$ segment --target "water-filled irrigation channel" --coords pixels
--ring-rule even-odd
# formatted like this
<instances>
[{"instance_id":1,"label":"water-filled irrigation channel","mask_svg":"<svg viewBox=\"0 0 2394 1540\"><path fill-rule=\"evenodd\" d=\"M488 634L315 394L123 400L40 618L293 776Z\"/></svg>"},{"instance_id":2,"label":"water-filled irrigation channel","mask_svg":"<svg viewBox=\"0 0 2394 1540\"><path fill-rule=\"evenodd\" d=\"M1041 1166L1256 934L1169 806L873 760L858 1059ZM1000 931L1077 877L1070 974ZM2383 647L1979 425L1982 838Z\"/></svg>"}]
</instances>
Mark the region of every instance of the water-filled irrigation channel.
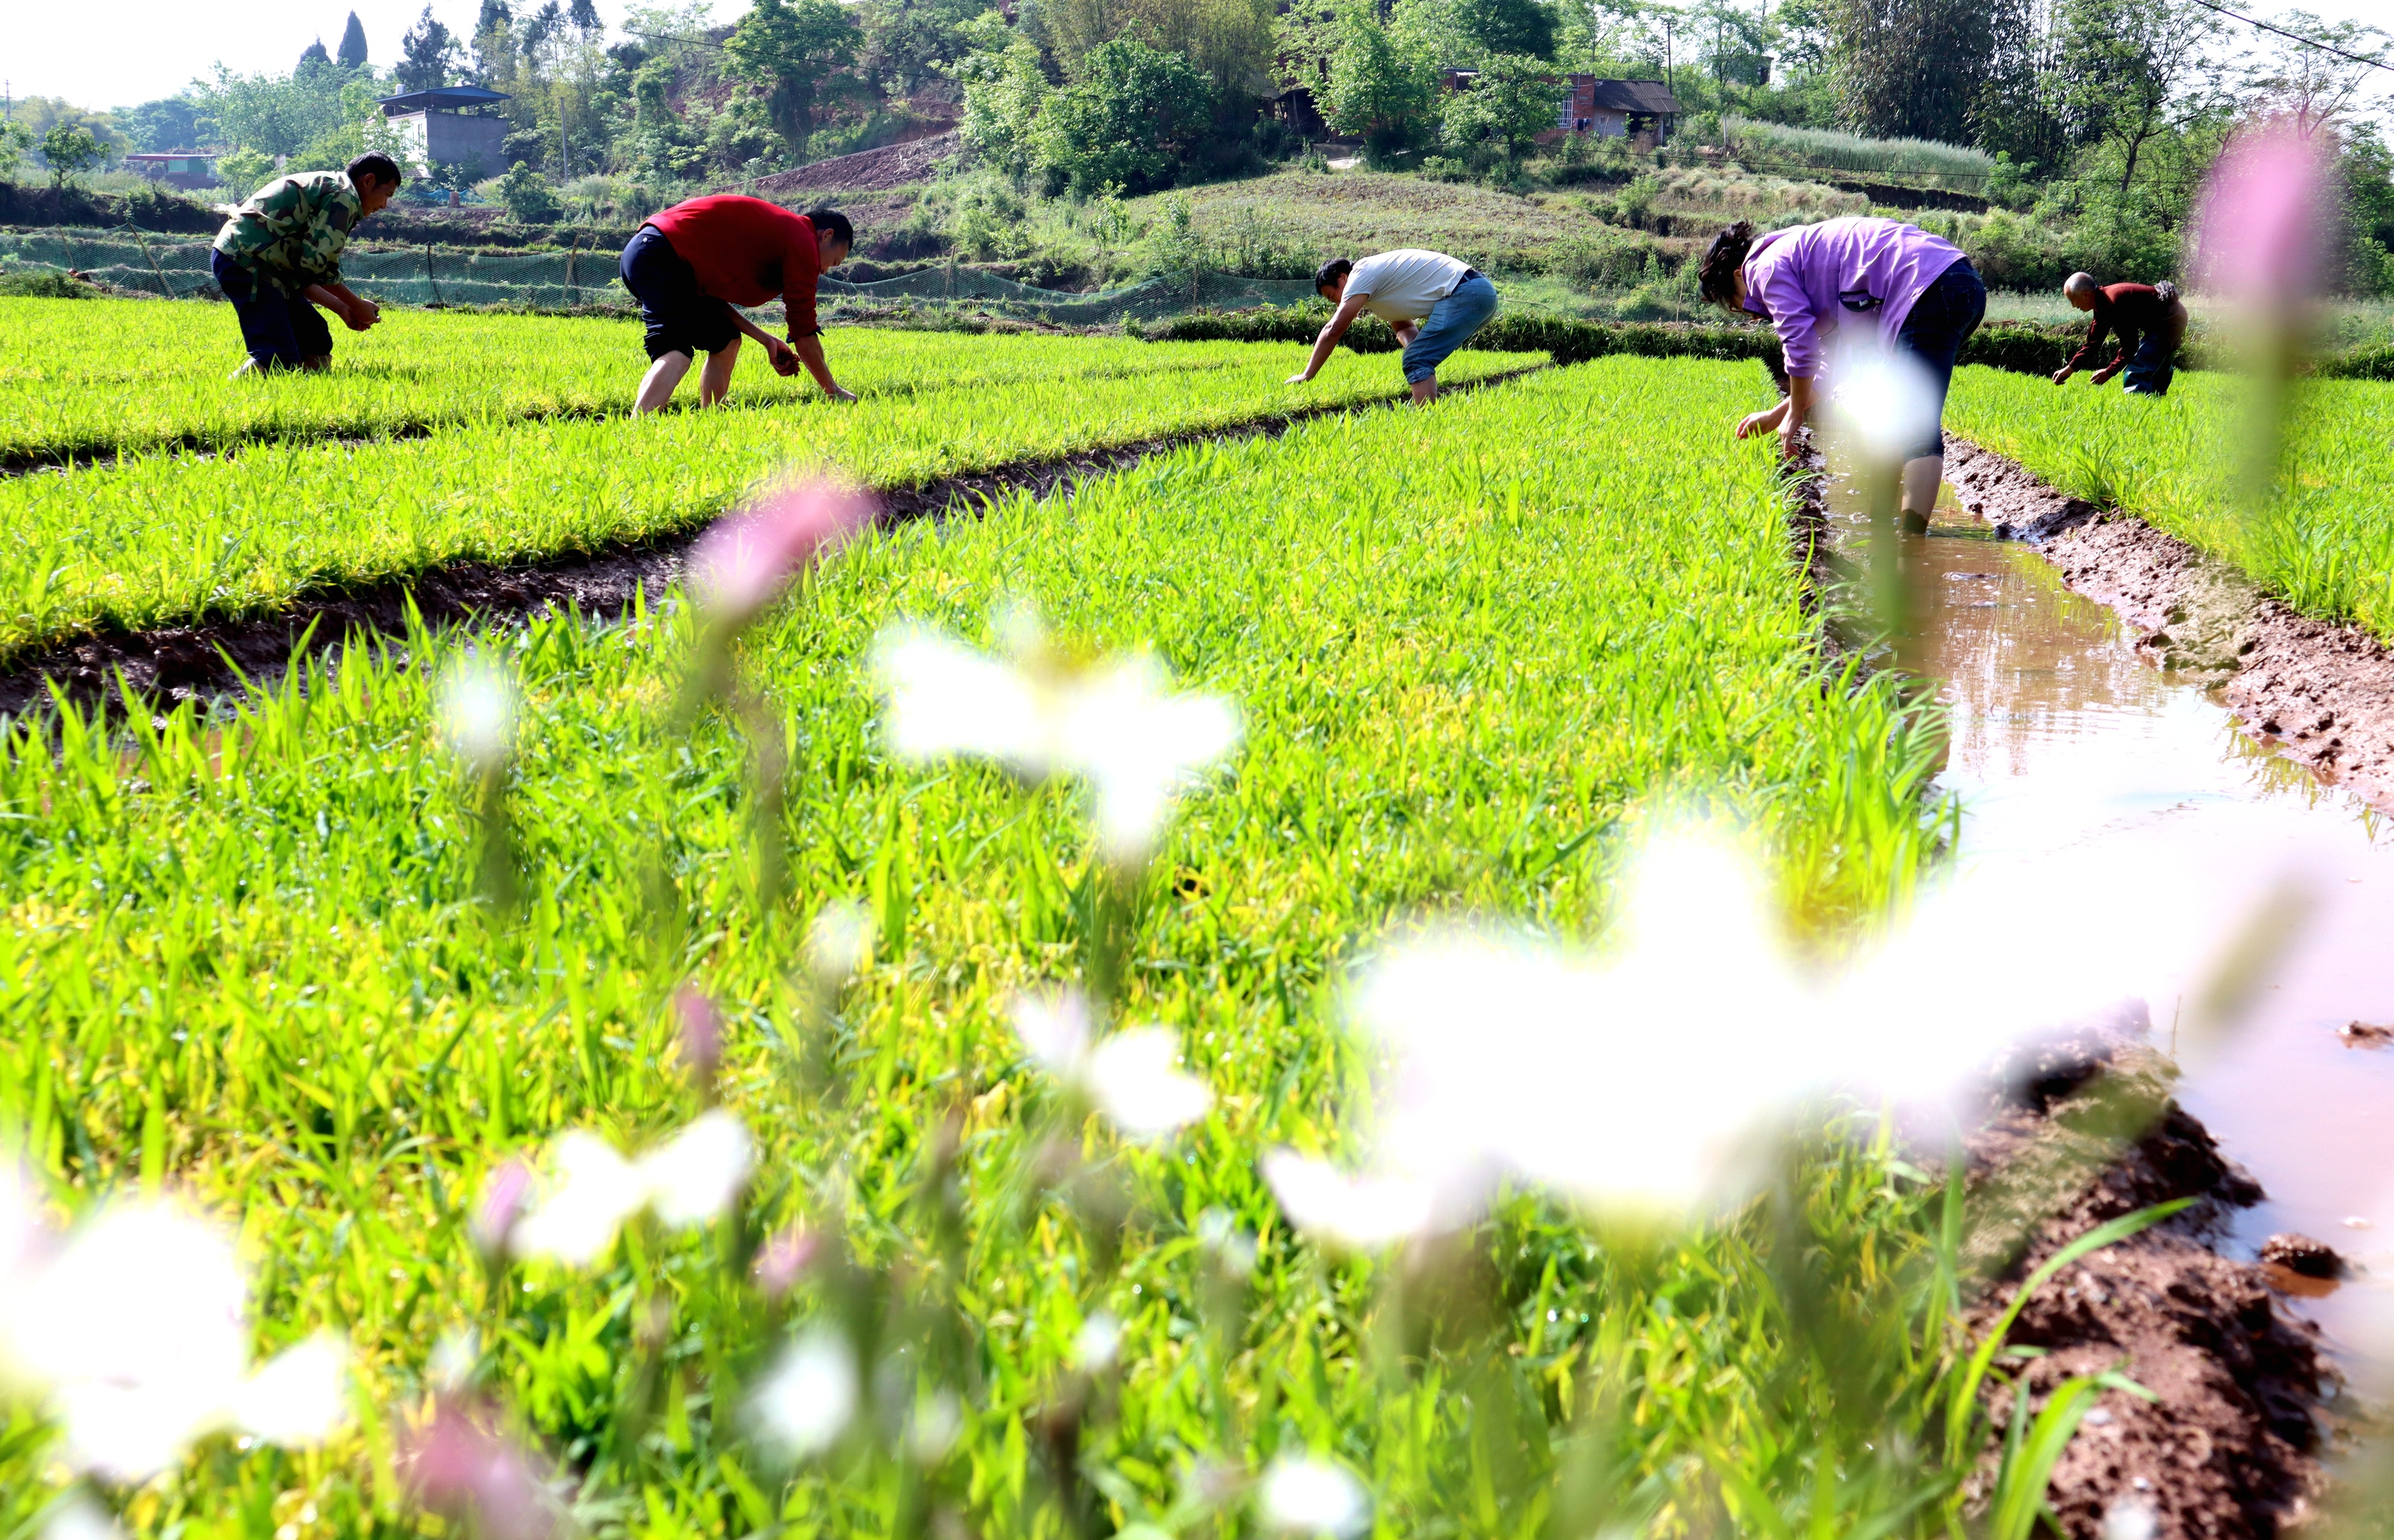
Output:
<instances>
[{"instance_id":1,"label":"water-filled irrigation channel","mask_svg":"<svg viewBox=\"0 0 2394 1540\"><path fill-rule=\"evenodd\" d=\"M2258 875L2292 876L2310 902L2308 921L2263 978L2238 1029L2208 1054L2190 1057L2178 1099L2267 1190L2266 1202L2239 1213L2227 1248L2251 1258L2272 1233L2293 1231L2329 1244L2357 1266L2340 1285L2272 1273L2349 1366L2370 1353L2362 1323L2394 1296L2394 1047L2349 1047L2339 1032L2354 1021L2394 1024L2394 820L2243 736L2200 682L2178 682L2146 660L2111 612L2065 587L2050 563L1952 505L1950 495L1927 534L1901 542L1912 617L1901 661L1939 686L1951 717L1950 757L1940 784L1961 800L1960 861L1964 874L2062 856L2095 859L2119 878L2111 891L2055 893L2046 913L2021 915L2017 934L1989 938L1991 967L2036 967L2039 935L2093 926L2147 897L2138 880L2213 883L2221 893L2251 891ZM2182 1001L2166 980L2144 991L2157 1041L2165 1049ZM1840 546L1858 554L1867 546L1860 516L1831 504Z\"/></svg>"}]
</instances>

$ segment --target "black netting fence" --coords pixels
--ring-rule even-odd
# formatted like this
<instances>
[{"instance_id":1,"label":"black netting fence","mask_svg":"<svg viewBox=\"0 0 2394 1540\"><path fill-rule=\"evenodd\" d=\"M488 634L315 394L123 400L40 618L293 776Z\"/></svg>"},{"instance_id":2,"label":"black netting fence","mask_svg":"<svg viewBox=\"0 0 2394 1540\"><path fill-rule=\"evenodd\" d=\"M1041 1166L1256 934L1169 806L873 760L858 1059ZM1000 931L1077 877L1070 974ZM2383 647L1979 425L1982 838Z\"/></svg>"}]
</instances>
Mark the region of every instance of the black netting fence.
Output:
<instances>
[{"instance_id":1,"label":"black netting fence","mask_svg":"<svg viewBox=\"0 0 2394 1540\"><path fill-rule=\"evenodd\" d=\"M1084 294L1042 289L957 264L863 283L823 278L819 298L875 307L966 307L1005 316L1072 325L1163 318L1195 309L1228 309L1300 303L1314 296L1306 280L1253 280L1209 273L1163 278ZM402 305L575 307L630 304L617 279L618 249L612 244L562 251L518 252L446 245L352 247L341 259L345 282L371 298ZM208 241L121 230L49 229L0 234L0 270L74 270L116 288L178 297L212 292Z\"/></svg>"}]
</instances>

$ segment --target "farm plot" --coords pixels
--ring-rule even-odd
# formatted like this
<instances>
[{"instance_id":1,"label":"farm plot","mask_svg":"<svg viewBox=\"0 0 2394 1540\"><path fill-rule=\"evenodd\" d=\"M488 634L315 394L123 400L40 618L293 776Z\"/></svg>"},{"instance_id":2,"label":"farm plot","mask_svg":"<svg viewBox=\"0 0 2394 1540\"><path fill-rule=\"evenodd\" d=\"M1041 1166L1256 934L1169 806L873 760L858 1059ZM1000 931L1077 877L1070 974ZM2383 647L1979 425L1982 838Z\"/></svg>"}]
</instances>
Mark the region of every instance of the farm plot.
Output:
<instances>
[{"instance_id":1,"label":"farm plot","mask_svg":"<svg viewBox=\"0 0 2394 1540\"><path fill-rule=\"evenodd\" d=\"M2058 388L2042 379L1974 367L1958 373L1947 420L1953 429L2011 459L2065 493L2128 511L2240 568L2295 609L2325 619L2354 622L2394 642L2394 383L2314 380L2296 388L2277 494L2258 514L2247 513L2238 494L2253 437L2242 382L2230 375L2180 374L2168 398L2156 401L2110 389Z\"/></svg>"},{"instance_id":2,"label":"farm plot","mask_svg":"<svg viewBox=\"0 0 2394 1540\"><path fill-rule=\"evenodd\" d=\"M627 413L645 362L637 322L610 319L474 315L392 309L372 332L356 336L336 328L335 365L324 374L229 380L243 356L230 308L197 304L0 298L0 463L40 463L167 446L220 449L255 441L376 437L471 422ZM950 388L1006 388L1025 381L1083 377L1100 380L1231 367L1254 355L1218 346L1150 347L1129 339L1027 336L967 338L953 335L833 328L824 338L836 378L867 400ZM736 408L826 404L809 377L780 378L751 345L733 388Z\"/></svg>"},{"instance_id":3,"label":"farm plot","mask_svg":"<svg viewBox=\"0 0 2394 1540\"><path fill-rule=\"evenodd\" d=\"M459 558L502 560L584 550L685 530L717 513L768 477L825 467L880 489L913 486L953 474L1398 395L1403 387L1389 361L1343 354L1307 388L1281 384L1298 359L1288 347L1204 343L1186 354L1207 364L1136 375L1027 369L1009 382L892 392L833 411L698 410L647 417L462 424L430 437L375 444L266 444L217 461L164 454L0 480L0 521L16 536L0 558L0 579L17 598L0 625L0 654L98 625L130 627L269 610L310 588L395 577ZM1538 354L1458 354L1441 373L1456 383L1536 364ZM968 361L971 338L940 340ZM1010 357L1010 338L990 351Z\"/></svg>"},{"instance_id":4,"label":"farm plot","mask_svg":"<svg viewBox=\"0 0 2394 1540\"><path fill-rule=\"evenodd\" d=\"M1486 1249L1504 1379L1455 1380L1440 1327L1384 1375L1374 1351L1375 1269L1294 1240L1256 1171L1266 1149L1351 1149L1345 1095L1368 1070L1334 1027L1331 986L1344 965L1421 914L1508 915L1580 937L1608 911L1621 838L1658 796L1698 796L1749 816L1769 838L1784 902L1815 921L1875 911L1912 882L1932 845L1934 737L1888 688L1839 677L1816 652L1769 468L1718 430L1760 383L1750 367L1613 359L1406 411L1302 423L1282 439L1184 447L1051 503L862 538L743 642L759 740L788 755L784 807L757 801L741 730L672 709L696 632L682 611L608 626L551 618L483 646L521 691L506 797L524 903L513 922L477 901L475 793L441 740L438 672L365 662L203 721L188 707L110 742L75 714L14 727L0 773L0 1124L22 1130L59 1204L171 1181L237 1221L265 1268L255 1314L270 1349L324 1325L348 1338L373 1416L317 1453L215 1444L143 1493L129 1520L141 1533L230 1533L233 1513L297 1513L326 1533L407 1532L395 1458L437 1395L504 1402L558 1457L594 1531L915 1533L930 1512L980 1533L1098 1533L1244 1502L1240 1473L1309 1449L1362 1474L1379 1534L1544 1533L1549 1417L1614 1388L1572 1431L1606 1458L1641 1533L1720 1533L1799 1510L1819 1533L1958 1525L1940 1414L1952 1347L1921 1187L1880 1149L1833 1144L1807 1163L1778 1214L1618 1248L1527 1199L1508 1204ZM1122 1014L1165 1027L1214 1109L1169 1143L1120 1143L1095 1120L1047 1144L1060 1101L1006 1025L1013 992L1074 974L1098 880L1074 800L967 764L912 770L888 757L864 665L877 633L900 619L976 638L1019 636L1029 603L1069 649L1151 647L1183 682L1237 702L1244 738L1220 779L1190 798L1123 923ZM757 1366L709 1346L737 1319L792 1330L864 1307L840 1267L793 1262L778 1304L746 1288L743 1254L645 1221L584 1268L533 1262L485 1287L467 1213L500 1163L572 1126L646 1140L694 1115L668 999L691 982L723 1009L722 1099L756 1136L755 1225L790 1224L970 1324L902 1459L773 1468L729 1388ZM864 904L878 940L827 1018L791 972L813 916L838 899ZM1796 1228L1815 1310L1872 1335L1842 1360L1795 1336L1774 1286L1771 1236ZM46 1497L45 1454L21 1421L0 1451L0 1518L21 1524ZM1100 1163L1082 1208L1018 1186L1032 1153L1082 1149ZM1896 1419L1848 1427L1826 1410L1863 1377ZM1530 1467L1502 1463L1496 1409L1535 1429Z\"/></svg>"}]
</instances>

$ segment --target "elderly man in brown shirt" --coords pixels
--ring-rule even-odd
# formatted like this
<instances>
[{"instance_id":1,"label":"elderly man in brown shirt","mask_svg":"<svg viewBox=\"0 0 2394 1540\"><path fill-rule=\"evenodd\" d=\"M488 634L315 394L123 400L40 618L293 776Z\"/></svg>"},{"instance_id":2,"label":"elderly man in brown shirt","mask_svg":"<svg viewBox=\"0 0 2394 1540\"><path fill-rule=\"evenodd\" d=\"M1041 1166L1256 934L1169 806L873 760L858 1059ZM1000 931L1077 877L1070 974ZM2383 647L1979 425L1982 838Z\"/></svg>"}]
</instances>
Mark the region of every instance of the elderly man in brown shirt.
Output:
<instances>
[{"instance_id":1,"label":"elderly man in brown shirt","mask_svg":"<svg viewBox=\"0 0 2394 1540\"><path fill-rule=\"evenodd\" d=\"M2099 386L2125 368L2124 392L2165 396L2173 377L2177 356L2188 325L2188 313L2175 284L2165 282L2156 285L2125 283L2101 286L2089 273L2076 272L2064 282L2063 293L2073 308L2092 313L2087 339L2052 377L2058 385L2095 359L2108 334L2116 333L2120 343L2116 356L2093 375L2089 383Z\"/></svg>"}]
</instances>

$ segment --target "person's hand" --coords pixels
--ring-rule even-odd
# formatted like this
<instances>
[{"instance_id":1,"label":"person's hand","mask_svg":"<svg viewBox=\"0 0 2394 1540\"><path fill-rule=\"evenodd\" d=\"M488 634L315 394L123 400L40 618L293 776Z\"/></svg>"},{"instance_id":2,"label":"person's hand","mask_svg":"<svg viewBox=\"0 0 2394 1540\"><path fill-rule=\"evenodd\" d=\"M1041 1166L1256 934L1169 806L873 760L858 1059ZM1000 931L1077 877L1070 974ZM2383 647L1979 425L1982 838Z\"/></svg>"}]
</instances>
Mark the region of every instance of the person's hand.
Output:
<instances>
[{"instance_id":1,"label":"person's hand","mask_svg":"<svg viewBox=\"0 0 2394 1540\"><path fill-rule=\"evenodd\" d=\"M1800 425L1791 413L1779 426L1777 431L1779 454L1782 461L1796 461L1802 453L1800 438Z\"/></svg>"},{"instance_id":2,"label":"person's hand","mask_svg":"<svg viewBox=\"0 0 2394 1540\"><path fill-rule=\"evenodd\" d=\"M843 401L854 401L859 399L856 394L835 384L827 388L826 394L832 400Z\"/></svg>"},{"instance_id":3,"label":"person's hand","mask_svg":"<svg viewBox=\"0 0 2394 1540\"><path fill-rule=\"evenodd\" d=\"M1747 415L1739 422L1734 436L1742 441L1777 427L1783 413L1783 405Z\"/></svg>"},{"instance_id":4,"label":"person's hand","mask_svg":"<svg viewBox=\"0 0 2394 1540\"><path fill-rule=\"evenodd\" d=\"M362 333L377 322L379 316L379 307L370 300L360 298L351 301L344 313L345 323L351 331Z\"/></svg>"},{"instance_id":5,"label":"person's hand","mask_svg":"<svg viewBox=\"0 0 2394 1540\"><path fill-rule=\"evenodd\" d=\"M2115 364L2101 369L2090 376L2090 385L2098 387L2106 383L2119 372L2119 365Z\"/></svg>"},{"instance_id":6,"label":"person's hand","mask_svg":"<svg viewBox=\"0 0 2394 1540\"><path fill-rule=\"evenodd\" d=\"M2074 372L2072 367L2065 365L2051 375L2052 382L2058 385L2063 384Z\"/></svg>"},{"instance_id":7,"label":"person's hand","mask_svg":"<svg viewBox=\"0 0 2394 1540\"><path fill-rule=\"evenodd\" d=\"M1308 373L1301 371L1285 378L1282 384L1292 386L1309 383L1310 376Z\"/></svg>"},{"instance_id":8,"label":"person's hand","mask_svg":"<svg viewBox=\"0 0 2394 1540\"><path fill-rule=\"evenodd\" d=\"M802 364L795 349L777 340L768 340L769 362L778 375L787 377L796 375Z\"/></svg>"}]
</instances>

